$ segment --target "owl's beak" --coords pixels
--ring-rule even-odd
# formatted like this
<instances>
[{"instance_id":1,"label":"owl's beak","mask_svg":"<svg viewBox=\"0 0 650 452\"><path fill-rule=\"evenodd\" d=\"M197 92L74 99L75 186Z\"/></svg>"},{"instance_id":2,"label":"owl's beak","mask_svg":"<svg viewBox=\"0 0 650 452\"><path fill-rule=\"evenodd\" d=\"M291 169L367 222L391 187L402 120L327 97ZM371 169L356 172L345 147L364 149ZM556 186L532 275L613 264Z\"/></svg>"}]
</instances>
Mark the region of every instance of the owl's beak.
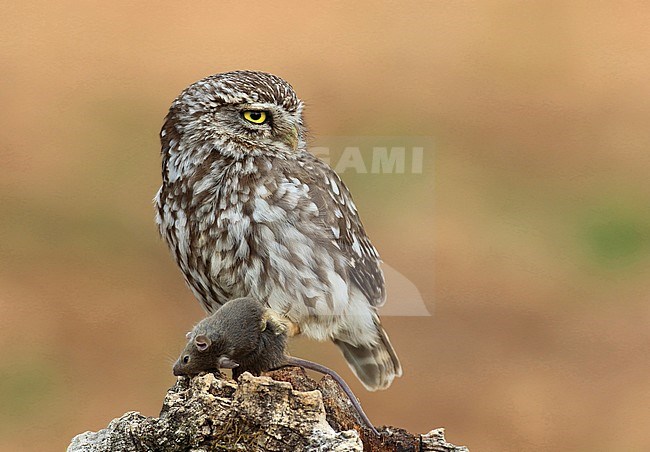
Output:
<instances>
[{"instance_id":1,"label":"owl's beak","mask_svg":"<svg viewBox=\"0 0 650 452\"><path fill-rule=\"evenodd\" d=\"M293 151L297 149L299 141L299 131L298 127L294 125L295 126L291 126L291 128L287 134L283 137L284 139L283 140L286 144L290 146Z\"/></svg>"}]
</instances>

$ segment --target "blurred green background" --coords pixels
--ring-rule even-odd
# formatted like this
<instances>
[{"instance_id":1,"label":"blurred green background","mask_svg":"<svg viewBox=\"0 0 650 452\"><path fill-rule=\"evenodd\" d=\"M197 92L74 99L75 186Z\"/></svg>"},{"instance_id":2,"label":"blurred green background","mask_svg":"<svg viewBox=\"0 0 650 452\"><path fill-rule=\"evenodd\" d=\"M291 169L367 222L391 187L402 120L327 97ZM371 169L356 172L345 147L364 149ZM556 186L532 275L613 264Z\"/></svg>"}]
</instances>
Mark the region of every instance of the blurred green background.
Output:
<instances>
[{"instance_id":1,"label":"blurred green background","mask_svg":"<svg viewBox=\"0 0 650 452\"><path fill-rule=\"evenodd\" d=\"M373 421L421 432L444 425L449 440L476 450L650 450L650 194L648 178L650 171L650 5L642 2L369 2L314 4L279 2L260 8L233 2L146 2L3 1L0 23L0 165L0 449L10 451L62 450L76 433L102 428L129 409L157 416L165 390L174 383L170 364L184 344L184 333L203 315L156 232L151 201L160 183L158 131L169 104L185 86L211 73L244 68L270 71L290 81L307 104L306 117L314 136L432 136L436 148L426 150L422 175L344 174L372 239L386 262L418 287L433 317L387 317L385 323L406 371L387 392L368 393L355 381L334 346L297 340L291 351L335 368L350 382Z\"/></svg>"}]
</instances>

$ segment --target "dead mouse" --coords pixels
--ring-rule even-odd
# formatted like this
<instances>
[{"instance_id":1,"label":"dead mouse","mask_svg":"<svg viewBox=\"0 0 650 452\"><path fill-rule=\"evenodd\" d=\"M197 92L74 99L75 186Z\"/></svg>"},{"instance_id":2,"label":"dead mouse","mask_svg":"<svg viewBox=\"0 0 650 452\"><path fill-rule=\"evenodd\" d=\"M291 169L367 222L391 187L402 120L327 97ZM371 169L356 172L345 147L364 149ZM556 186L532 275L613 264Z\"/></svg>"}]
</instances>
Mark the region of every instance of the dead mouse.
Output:
<instances>
[{"instance_id":1,"label":"dead mouse","mask_svg":"<svg viewBox=\"0 0 650 452\"><path fill-rule=\"evenodd\" d=\"M255 375L268 371L288 366L296 366L330 375L346 393L360 417L374 433L379 434L363 411L358 401L345 381L334 371L317 363L289 356L286 352L287 336L287 324L276 314L252 298L239 298L226 303L212 315L202 320L186 335L188 343L173 367L174 376L195 375L201 372L213 372L223 368L231 369L236 380L242 373L247 371Z\"/></svg>"}]
</instances>

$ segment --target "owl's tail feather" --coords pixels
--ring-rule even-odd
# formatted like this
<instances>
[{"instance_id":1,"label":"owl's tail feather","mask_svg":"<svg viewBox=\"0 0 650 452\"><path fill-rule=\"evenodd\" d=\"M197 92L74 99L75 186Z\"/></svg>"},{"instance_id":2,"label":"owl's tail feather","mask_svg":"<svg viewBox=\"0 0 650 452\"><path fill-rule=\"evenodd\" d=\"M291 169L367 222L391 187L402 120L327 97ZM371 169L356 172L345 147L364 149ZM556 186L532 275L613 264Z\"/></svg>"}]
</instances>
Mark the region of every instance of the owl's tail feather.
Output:
<instances>
[{"instance_id":1,"label":"owl's tail feather","mask_svg":"<svg viewBox=\"0 0 650 452\"><path fill-rule=\"evenodd\" d=\"M402 376L402 370L401 365L386 332L380 324L376 324L378 339L377 344L355 346L346 342L334 338L335 344L339 347L351 369L367 390L372 391L389 388L394 378Z\"/></svg>"}]
</instances>

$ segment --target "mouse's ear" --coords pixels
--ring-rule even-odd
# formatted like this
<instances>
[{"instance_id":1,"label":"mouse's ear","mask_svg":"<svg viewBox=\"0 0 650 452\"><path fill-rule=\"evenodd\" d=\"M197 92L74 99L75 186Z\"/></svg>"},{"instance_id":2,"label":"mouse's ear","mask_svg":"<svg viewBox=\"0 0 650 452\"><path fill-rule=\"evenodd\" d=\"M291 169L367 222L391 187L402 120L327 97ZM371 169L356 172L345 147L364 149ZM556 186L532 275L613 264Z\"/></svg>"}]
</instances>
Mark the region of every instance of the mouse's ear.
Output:
<instances>
[{"instance_id":1,"label":"mouse's ear","mask_svg":"<svg viewBox=\"0 0 650 452\"><path fill-rule=\"evenodd\" d=\"M190 331L191 332L187 332L185 336L187 340L190 340L191 338L192 332Z\"/></svg>"},{"instance_id":2,"label":"mouse's ear","mask_svg":"<svg viewBox=\"0 0 650 452\"><path fill-rule=\"evenodd\" d=\"M205 335L199 335L194 339L194 343L198 351L205 351L211 344L211 340Z\"/></svg>"}]
</instances>

